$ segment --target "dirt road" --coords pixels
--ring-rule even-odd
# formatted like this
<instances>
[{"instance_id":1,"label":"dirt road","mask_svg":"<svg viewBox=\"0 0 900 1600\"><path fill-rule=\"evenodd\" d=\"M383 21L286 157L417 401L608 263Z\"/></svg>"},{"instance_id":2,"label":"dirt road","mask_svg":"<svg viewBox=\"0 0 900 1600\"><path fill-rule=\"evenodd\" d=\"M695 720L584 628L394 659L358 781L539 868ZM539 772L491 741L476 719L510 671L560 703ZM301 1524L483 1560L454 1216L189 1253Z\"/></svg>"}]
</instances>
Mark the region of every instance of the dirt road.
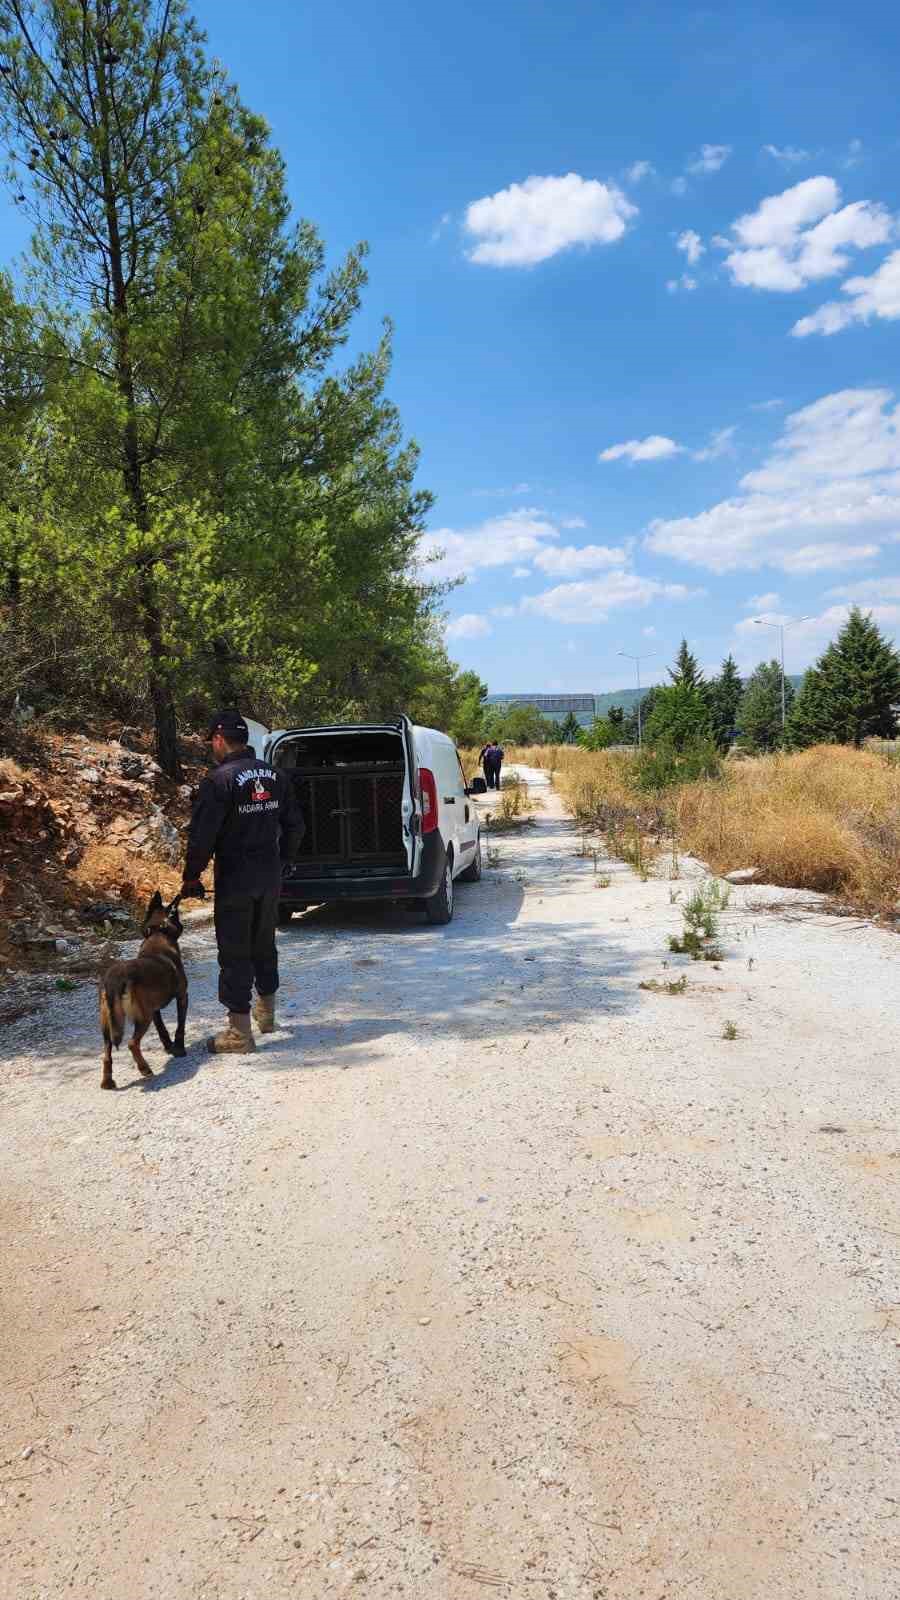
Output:
<instances>
[{"instance_id":1,"label":"dirt road","mask_svg":"<svg viewBox=\"0 0 900 1600\"><path fill-rule=\"evenodd\" d=\"M282 935L284 1028L253 1057L213 1063L201 1043L217 1015L210 930L190 934L190 1054L145 1087L119 1059L119 1095L100 1094L93 994L84 989L3 1031L0 1594L13 1600L89 1595L104 1600L271 1600L353 1594L471 1600L488 1592L545 1600L888 1600L900 1591L900 1349L897 939L891 934L792 907L795 896L738 890L724 919L724 962L688 965L685 995L640 989L680 970L662 963L686 881L640 880L623 865L578 859L578 837L548 792L534 827L503 839L482 884L460 887L455 923L442 930L402 912L313 912ZM781 915L751 909L761 897L784 902Z\"/></svg>"}]
</instances>

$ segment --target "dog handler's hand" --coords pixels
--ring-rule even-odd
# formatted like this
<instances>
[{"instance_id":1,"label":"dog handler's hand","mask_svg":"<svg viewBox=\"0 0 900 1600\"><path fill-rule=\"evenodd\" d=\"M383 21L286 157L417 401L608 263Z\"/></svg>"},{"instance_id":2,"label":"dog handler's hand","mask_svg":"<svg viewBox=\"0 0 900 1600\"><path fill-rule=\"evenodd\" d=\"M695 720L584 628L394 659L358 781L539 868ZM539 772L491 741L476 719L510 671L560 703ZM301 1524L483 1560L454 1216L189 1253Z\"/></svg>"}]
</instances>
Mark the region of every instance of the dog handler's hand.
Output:
<instances>
[{"instance_id":1,"label":"dog handler's hand","mask_svg":"<svg viewBox=\"0 0 900 1600\"><path fill-rule=\"evenodd\" d=\"M186 898L203 900L206 896L206 891L203 883L199 880L186 880L182 882L181 893L182 898Z\"/></svg>"}]
</instances>

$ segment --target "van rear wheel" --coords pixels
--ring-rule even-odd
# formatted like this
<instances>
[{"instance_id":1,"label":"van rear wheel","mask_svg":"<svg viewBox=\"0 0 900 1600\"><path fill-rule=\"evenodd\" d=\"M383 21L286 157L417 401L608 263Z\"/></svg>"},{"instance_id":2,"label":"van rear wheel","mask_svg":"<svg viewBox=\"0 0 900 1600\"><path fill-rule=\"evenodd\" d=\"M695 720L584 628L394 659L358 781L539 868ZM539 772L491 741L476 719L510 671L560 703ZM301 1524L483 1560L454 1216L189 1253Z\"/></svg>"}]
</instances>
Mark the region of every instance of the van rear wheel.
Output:
<instances>
[{"instance_id":1,"label":"van rear wheel","mask_svg":"<svg viewBox=\"0 0 900 1600\"><path fill-rule=\"evenodd\" d=\"M428 920L434 924L447 924L452 920L454 900L453 865L452 853L448 851L441 883L435 894L424 901L424 907Z\"/></svg>"}]
</instances>

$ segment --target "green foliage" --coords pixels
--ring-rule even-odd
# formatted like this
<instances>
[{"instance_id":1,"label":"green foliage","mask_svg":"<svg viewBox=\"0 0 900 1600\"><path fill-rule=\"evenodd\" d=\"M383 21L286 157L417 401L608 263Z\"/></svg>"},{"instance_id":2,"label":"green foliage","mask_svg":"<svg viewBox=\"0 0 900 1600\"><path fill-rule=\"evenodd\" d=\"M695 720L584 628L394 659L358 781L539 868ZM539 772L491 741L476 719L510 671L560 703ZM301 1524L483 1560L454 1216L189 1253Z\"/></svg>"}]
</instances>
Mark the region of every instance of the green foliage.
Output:
<instances>
[{"instance_id":1,"label":"green foliage","mask_svg":"<svg viewBox=\"0 0 900 1600\"><path fill-rule=\"evenodd\" d=\"M640 707L641 729L642 735L653 713L660 691L659 686L653 686L642 695L639 703ZM622 727L622 742L637 745L639 741L638 734L638 703L635 704L631 711L625 716Z\"/></svg>"},{"instance_id":2,"label":"green foliage","mask_svg":"<svg viewBox=\"0 0 900 1600\"><path fill-rule=\"evenodd\" d=\"M719 675L707 685L707 701L709 709L712 736L720 750L728 750L732 741L732 731L739 722L738 709L743 693L742 681L733 658L730 653L723 663Z\"/></svg>"},{"instance_id":3,"label":"green foliage","mask_svg":"<svg viewBox=\"0 0 900 1600\"><path fill-rule=\"evenodd\" d=\"M682 908L684 927L682 936L669 936L669 948L673 953L688 954L695 960L721 960L722 952L717 942L719 934L719 915L729 904L730 888L713 878L697 887L692 895Z\"/></svg>"},{"instance_id":4,"label":"green foliage","mask_svg":"<svg viewBox=\"0 0 900 1600\"><path fill-rule=\"evenodd\" d=\"M736 1023L732 1021L726 1021L723 1028L722 1036L724 1040L733 1041L739 1037L739 1031Z\"/></svg>"},{"instance_id":5,"label":"green foliage","mask_svg":"<svg viewBox=\"0 0 900 1600\"><path fill-rule=\"evenodd\" d=\"M0 125L16 155L11 179L36 221L30 260L33 310L17 309L5 282L0 290L4 402L0 418L0 599L6 631L67 655L67 629L81 636L78 670L93 684L95 711L124 703L153 712L160 761L176 773L176 708L191 716L212 699L236 701L263 720L380 713L433 696L433 720L447 719L471 694L445 655L436 608L441 590L412 568L430 497L412 487L418 458L384 392L390 369L389 331L376 349L336 371L366 281L363 246L327 272L323 245L310 222L290 227L285 169L264 125L204 54L201 35L181 0L95 7L39 0L0 6ZM56 708L54 681L28 665L24 668L44 709Z\"/></svg>"},{"instance_id":6,"label":"green foliage","mask_svg":"<svg viewBox=\"0 0 900 1600\"><path fill-rule=\"evenodd\" d=\"M668 743L679 751L698 740L709 739L711 735L711 718L705 694L699 686L690 684L685 678L657 691L652 712L644 728L643 735L645 744Z\"/></svg>"},{"instance_id":7,"label":"green foliage","mask_svg":"<svg viewBox=\"0 0 900 1600\"><path fill-rule=\"evenodd\" d=\"M486 735L505 745L521 745L544 744L556 738L556 723L545 717L532 705L514 703L505 708L488 707L486 717Z\"/></svg>"},{"instance_id":8,"label":"green foliage","mask_svg":"<svg viewBox=\"0 0 900 1600\"><path fill-rule=\"evenodd\" d=\"M686 742L680 749L670 739L663 739L653 745L645 745L635 763L634 776L637 787L646 792L659 791L675 785L705 778L718 778L721 774L721 756L713 740L707 736L700 736Z\"/></svg>"},{"instance_id":9,"label":"green foliage","mask_svg":"<svg viewBox=\"0 0 900 1600\"><path fill-rule=\"evenodd\" d=\"M607 718L595 718L588 729L583 732L579 742L585 748L592 751L600 751L622 741L622 735L621 728L617 727Z\"/></svg>"},{"instance_id":10,"label":"green foliage","mask_svg":"<svg viewBox=\"0 0 900 1600\"><path fill-rule=\"evenodd\" d=\"M610 706L606 714L606 719L617 732L620 737L625 723L625 712L623 707L617 706Z\"/></svg>"},{"instance_id":11,"label":"green foliage","mask_svg":"<svg viewBox=\"0 0 900 1600\"><path fill-rule=\"evenodd\" d=\"M743 736L754 749L765 751L779 747L783 741L782 714L782 671L780 661L774 660L758 665L749 679L739 707L738 720ZM785 679L785 702L789 713L794 699L793 685Z\"/></svg>"},{"instance_id":12,"label":"green foliage","mask_svg":"<svg viewBox=\"0 0 900 1600\"><path fill-rule=\"evenodd\" d=\"M691 689L700 689L704 684L704 677L699 668L696 658L689 649L686 639L683 639L679 647L674 667L668 671L673 685Z\"/></svg>"},{"instance_id":13,"label":"green foliage","mask_svg":"<svg viewBox=\"0 0 900 1600\"><path fill-rule=\"evenodd\" d=\"M805 677L792 709L788 727L789 742L796 748L822 742L851 743L859 747L867 736L892 738L896 731L896 720L892 706L900 701L900 656L882 635L872 617L854 606L838 636Z\"/></svg>"},{"instance_id":14,"label":"green foliage","mask_svg":"<svg viewBox=\"0 0 900 1600\"><path fill-rule=\"evenodd\" d=\"M570 711L561 723L559 731L561 742L567 744L583 743L583 731L575 713Z\"/></svg>"}]
</instances>

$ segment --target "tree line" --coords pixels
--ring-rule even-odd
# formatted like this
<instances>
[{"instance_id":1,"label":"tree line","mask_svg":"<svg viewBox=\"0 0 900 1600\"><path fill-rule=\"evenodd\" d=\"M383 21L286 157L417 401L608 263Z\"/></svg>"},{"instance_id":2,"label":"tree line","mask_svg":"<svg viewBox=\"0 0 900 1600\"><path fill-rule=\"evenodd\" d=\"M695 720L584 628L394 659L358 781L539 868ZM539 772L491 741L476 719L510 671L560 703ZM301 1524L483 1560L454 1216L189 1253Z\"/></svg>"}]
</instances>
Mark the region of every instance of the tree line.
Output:
<instances>
[{"instance_id":1,"label":"tree line","mask_svg":"<svg viewBox=\"0 0 900 1600\"><path fill-rule=\"evenodd\" d=\"M844 743L860 746L866 737L895 738L900 704L900 657L870 616L853 606L839 634L803 678L798 692L788 677L782 685L782 668L777 659L762 663L744 680L730 654L715 677L706 680L686 640L682 641L667 684L649 688L640 701L641 735L648 748L666 747L684 757L690 751L701 766L734 746L757 754L781 748L798 749L818 743ZM638 711L613 707L584 730L571 715L558 730L562 739L595 750L638 742Z\"/></svg>"},{"instance_id":2,"label":"tree line","mask_svg":"<svg viewBox=\"0 0 900 1600\"><path fill-rule=\"evenodd\" d=\"M177 728L201 720L213 702L235 704L264 723L379 717L403 707L420 720L462 730L476 721L486 691L475 673L460 673L444 650L440 587L415 558L431 496L414 485L419 456L386 392L392 352L389 326L375 349L339 366L366 283L364 244L331 269L313 223L291 221L285 166L264 122L206 53L205 39L182 0L0 0L0 131L7 150L13 200L33 229L23 271L0 275L0 646L6 667L0 690L0 722L22 702L65 720L100 714L153 720L158 760L171 776L178 774Z\"/></svg>"}]
</instances>

